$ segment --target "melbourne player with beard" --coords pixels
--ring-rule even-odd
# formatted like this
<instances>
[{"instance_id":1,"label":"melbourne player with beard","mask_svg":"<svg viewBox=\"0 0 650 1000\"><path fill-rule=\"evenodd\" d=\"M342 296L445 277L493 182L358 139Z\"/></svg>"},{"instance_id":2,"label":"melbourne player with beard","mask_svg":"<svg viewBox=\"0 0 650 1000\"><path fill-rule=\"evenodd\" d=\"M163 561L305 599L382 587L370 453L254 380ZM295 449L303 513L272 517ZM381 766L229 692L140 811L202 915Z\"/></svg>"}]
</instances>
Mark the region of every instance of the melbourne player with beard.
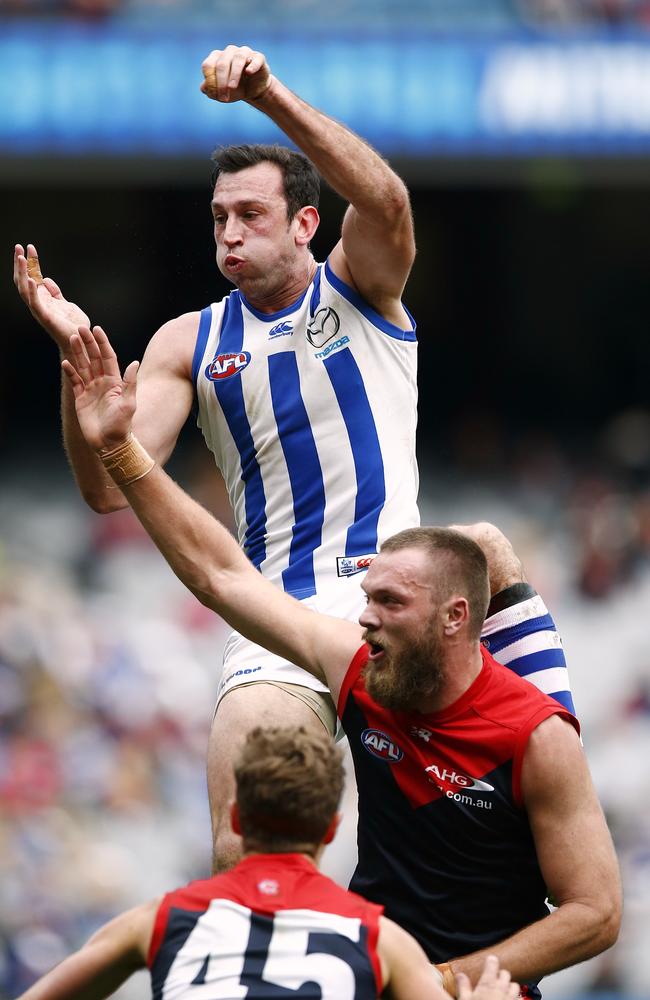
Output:
<instances>
[{"instance_id":1,"label":"melbourne player with beard","mask_svg":"<svg viewBox=\"0 0 650 1000\"><path fill-rule=\"evenodd\" d=\"M137 363L131 364L119 384L104 378L100 368L117 364L105 334L97 328L73 339L74 364L62 362L74 393L81 431L177 575L199 599L249 639L303 667L328 684L350 742L359 790L359 861L351 887L385 907L386 914L415 936L453 991L453 973L464 971L475 983L487 954L493 952L532 998L541 996L536 984L545 975L595 955L615 943L620 923L621 900L618 868L612 842L592 784L574 718L562 705L496 662L479 639L492 589L483 547L496 549L504 558L489 561L504 574L511 548L497 530L486 525L477 531L481 546L461 530L412 527L386 540L362 582L367 601L358 625L315 612L274 586L256 571L225 528L189 497L161 469L131 433L136 404ZM91 340L104 362L86 353ZM547 890L558 907L549 914Z\"/></svg>"}]
</instances>

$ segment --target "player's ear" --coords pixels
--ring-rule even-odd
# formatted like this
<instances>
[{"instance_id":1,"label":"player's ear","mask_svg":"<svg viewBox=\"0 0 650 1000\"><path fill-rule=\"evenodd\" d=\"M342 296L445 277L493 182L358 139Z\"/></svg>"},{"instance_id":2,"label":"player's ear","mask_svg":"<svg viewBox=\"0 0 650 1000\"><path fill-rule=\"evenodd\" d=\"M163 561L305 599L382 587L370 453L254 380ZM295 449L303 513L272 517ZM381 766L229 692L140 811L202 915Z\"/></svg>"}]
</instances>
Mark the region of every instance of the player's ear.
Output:
<instances>
[{"instance_id":1,"label":"player's ear","mask_svg":"<svg viewBox=\"0 0 650 1000\"><path fill-rule=\"evenodd\" d=\"M323 838L322 843L325 845L331 843L335 836L341 820L341 813L336 812L334 815Z\"/></svg>"},{"instance_id":2,"label":"player's ear","mask_svg":"<svg viewBox=\"0 0 650 1000\"><path fill-rule=\"evenodd\" d=\"M305 206L298 211L294 217L293 221L296 227L295 233L296 245L303 246L309 244L317 229L320 222L320 218L317 209L313 206Z\"/></svg>"},{"instance_id":3,"label":"player's ear","mask_svg":"<svg viewBox=\"0 0 650 1000\"><path fill-rule=\"evenodd\" d=\"M441 609L443 620L443 624L444 634L450 636L455 634L466 624L469 619L469 606L467 598L455 595L442 605Z\"/></svg>"},{"instance_id":4,"label":"player's ear","mask_svg":"<svg viewBox=\"0 0 650 1000\"><path fill-rule=\"evenodd\" d=\"M238 805L236 801L233 801L230 806L230 811L231 827L234 833L241 836L241 829L239 811Z\"/></svg>"}]
</instances>

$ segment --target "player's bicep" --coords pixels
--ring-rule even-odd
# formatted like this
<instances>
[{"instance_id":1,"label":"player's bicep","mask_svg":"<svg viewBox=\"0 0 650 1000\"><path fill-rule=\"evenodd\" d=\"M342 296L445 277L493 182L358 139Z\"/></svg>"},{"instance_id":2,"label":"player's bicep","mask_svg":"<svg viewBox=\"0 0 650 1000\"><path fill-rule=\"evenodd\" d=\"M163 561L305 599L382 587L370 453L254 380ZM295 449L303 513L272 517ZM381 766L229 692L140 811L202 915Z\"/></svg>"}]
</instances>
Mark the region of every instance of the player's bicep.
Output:
<instances>
[{"instance_id":1,"label":"player's bicep","mask_svg":"<svg viewBox=\"0 0 650 1000\"><path fill-rule=\"evenodd\" d=\"M577 733L569 722L556 715L544 721L531 735L522 766L522 793L535 843L539 864L550 895L560 905L570 901L601 906L603 894L611 894L618 884L618 866L610 834L592 782L584 752Z\"/></svg>"},{"instance_id":2,"label":"player's bicep","mask_svg":"<svg viewBox=\"0 0 650 1000\"><path fill-rule=\"evenodd\" d=\"M164 325L153 337L146 349L138 375L137 408L133 423L134 433L160 465L164 465L172 452L179 434L191 410L193 399L193 387L191 379L191 363L198 322L198 314L188 314Z\"/></svg>"},{"instance_id":3,"label":"player's bicep","mask_svg":"<svg viewBox=\"0 0 650 1000\"><path fill-rule=\"evenodd\" d=\"M333 269L338 273L337 266L348 271L352 283L363 297L385 318L399 326L408 326L408 319L401 305L401 297L415 257L414 233L410 207L407 200L402 212L396 214L392 222L381 225L363 216L352 205L348 209L343 220L341 241L330 259ZM341 280L346 280L344 274L340 274Z\"/></svg>"}]
</instances>

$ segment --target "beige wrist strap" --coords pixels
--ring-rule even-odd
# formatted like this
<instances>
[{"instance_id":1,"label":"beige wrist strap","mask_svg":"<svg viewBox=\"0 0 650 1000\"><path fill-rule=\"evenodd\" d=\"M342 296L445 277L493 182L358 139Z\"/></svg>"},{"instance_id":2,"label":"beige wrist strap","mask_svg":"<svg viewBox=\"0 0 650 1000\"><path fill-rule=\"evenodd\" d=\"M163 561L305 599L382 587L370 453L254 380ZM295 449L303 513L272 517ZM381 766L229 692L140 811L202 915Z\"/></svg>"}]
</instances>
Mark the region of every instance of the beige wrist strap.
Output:
<instances>
[{"instance_id":1,"label":"beige wrist strap","mask_svg":"<svg viewBox=\"0 0 650 1000\"><path fill-rule=\"evenodd\" d=\"M435 967L441 978L443 988L453 997L457 997L457 991L456 978L450 963L444 963L436 964Z\"/></svg>"},{"instance_id":2,"label":"beige wrist strap","mask_svg":"<svg viewBox=\"0 0 650 1000\"><path fill-rule=\"evenodd\" d=\"M99 451L99 458L117 486L127 486L144 477L156 465L154 460L131 432L126 441L114 449Z\"/></svg>"}]
</instances>

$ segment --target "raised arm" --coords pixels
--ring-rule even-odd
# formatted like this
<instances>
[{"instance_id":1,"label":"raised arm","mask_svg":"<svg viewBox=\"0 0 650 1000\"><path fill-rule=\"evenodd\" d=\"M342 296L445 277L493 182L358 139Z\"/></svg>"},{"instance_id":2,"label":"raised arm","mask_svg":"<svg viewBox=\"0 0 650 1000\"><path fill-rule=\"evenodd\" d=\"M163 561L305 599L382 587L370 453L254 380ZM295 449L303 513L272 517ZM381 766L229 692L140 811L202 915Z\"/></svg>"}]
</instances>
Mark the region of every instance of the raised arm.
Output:
<instances>
[{"instance_id":1,"label":"raised arm","mask_svg":"<svg viewBox=\"0 0 650 1000\"><path fill-rule=\"evenodd\" d=\"M415 245L408 189L383 158L362 139L344 126L306 103L272 75L264 55L249 48L230 45L223 50L214 50L203 63L204 81L201 88L208 97L223 103L244 100L270 117L309 158L332 188L350 204L344 219L341 240L330 256L330 264L341 279L353 285L380 314L400 327L410 327L410 322L401 304L401 296L415 256Z\"/></svg>"},{"instance_id":2,"label":"raised arm","mask_svg":"<svg viewBox=\"0 0 650 1000\"><path fill-rule=\"evenodd\" d=\"M66 359L62 365L73 389L80 426L89 447L103 458L141 522L178 577L206 606L210 607L248 638L310 671L328 684L335 700L352 657L361 643L361 628L353 623L317 614L271 584L256 571L227 529L176 485L139 445L131 440L131 426L136 407L137 361L131 364L121 380L115 355L103 331L96 326L91 333L87 328L71 339L74 365Z\"/></svg>"},{"instance_id":3,"label":"raised arm","mask_svg":"<svg viewBox=\"0 0 650 1000\"><path fill-rule=\"evenodd\" d=\"M146 958L153 927L158 901L152 901L122 914L99 929L82 948L67 958L35 983L17 1000L103 1000L111 995L136 971L146 967Z\"/></svg>"},{"instance_id":4,"label":"raised arm","mask_svg":"<svg viewBox=\"0 0 650 1000\"><path fill-rule=\"evenodd\" d=\"M522 768L522 794L535 842L539 863L547 888L557 907L555 911L490 949L520 982L537 981L546 975L586 960L612 946L617 939L621 916L621 890L618 864L609 832L591 780L584 753L577 734L570 723L555 715L542 722L530 737ZM475 982L487 951L481 951L451 961L451 970L465 972Z\"/></svg>"},{"instance_id":5,"label":"raised arm","mask_svg":"<svg viewBox=\"0 0 650 1000\"><path fill-rule=\"evenodd\" d=\"M152 339L145 353L139 387L140 396L136 431L156 460L163 464L171 454L180 430L188 416L192 402L191 362L198 323L199 313L189 313L165 324ZM14 256L14 282L21 297L36 320L51 337L59 349L62 361L72 359L71 338L78 335L79 326L88 328L89 318L80 307L65 299L58 284L51 278L42 276L36 248L30 244L25 249L16 244ZM92 509L100 513L106 513L127 506L128 502L106 473L102 464L87 444L80 430L69 380L63 377L61 391L61 416L64 447L81 494Z\"/></svg>"}]
</instances>

